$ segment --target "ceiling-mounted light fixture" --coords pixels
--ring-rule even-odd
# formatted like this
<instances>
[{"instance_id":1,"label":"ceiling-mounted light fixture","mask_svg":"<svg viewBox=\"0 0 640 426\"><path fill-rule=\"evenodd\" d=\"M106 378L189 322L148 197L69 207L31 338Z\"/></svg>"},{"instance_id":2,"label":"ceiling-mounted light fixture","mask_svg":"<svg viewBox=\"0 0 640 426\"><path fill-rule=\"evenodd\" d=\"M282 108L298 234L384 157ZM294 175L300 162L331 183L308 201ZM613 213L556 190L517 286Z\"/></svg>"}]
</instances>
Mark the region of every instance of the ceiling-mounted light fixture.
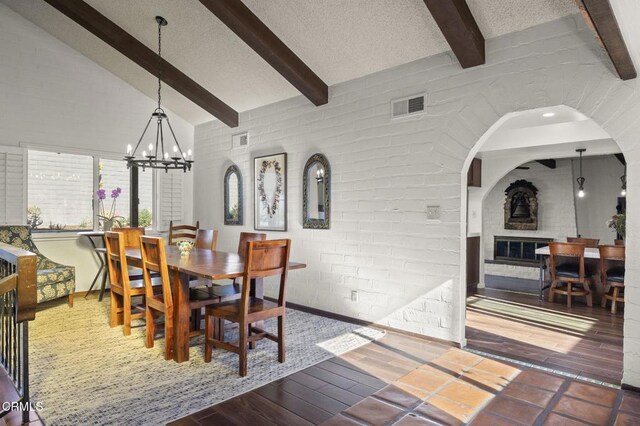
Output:
<instances>
[{"instance_id":1,"label":"ceiling-mounted light fixture","mask_svg":"<svg viewBox=\"0 0 640 426\"><path fill-rule=\"evenodd\" d=\"M626 190L627 184L626 179L627 167L625 163L624 170L624 175L620 177L620 179L622 183L620 195L623 197L626 197Z\"/></svg>"},{"instance_id":2,"label":"ceiling-mounted light fixture","mask_svg":"<svg viewBox=\"0 0 640 426\"><path fill-rule=\"evenodd\" d=\"M143 171L147 168L160 169L164 169L167 173L169 169L180 169L184 172L191 169L193 162L191 148L186 153L181 149L167 116L161 106L161 72L162 68L161 63L162 59L161 52L161 28L167 25L167 20L160 16L156 16L156 21L158 24L158 98L157 107L153 112L143 131L142 135L133 150L131 145L127 145L127 153L124 158L127 162L127 167L136 166L141 167ZM137 151L142 142L152 120L156 120L157 126L155 144L149 142L148 151L144 150L142 152L141 158L136 158ZM174 142L171 156L169 153L169 140L167 140L167 149L165 149L165 145L163 125L165 120L171 136Z\"/></svg>"},{"instance_id":3,"label":"ceiling-mounted light fixture","mask_svg":"<svg viewBox=\"0 0 640 426\"><path fill-rule=\"evenodd\" d=\"M576 152L578 152L580 157L579 162L580 175L577 179L578 187L578 191L577 195L581 198L585 196L584 187L585 178L583 177L582 160L582 156L586 149L582 148L578 149L576 149Z\"/></svg>"}]
</instances>

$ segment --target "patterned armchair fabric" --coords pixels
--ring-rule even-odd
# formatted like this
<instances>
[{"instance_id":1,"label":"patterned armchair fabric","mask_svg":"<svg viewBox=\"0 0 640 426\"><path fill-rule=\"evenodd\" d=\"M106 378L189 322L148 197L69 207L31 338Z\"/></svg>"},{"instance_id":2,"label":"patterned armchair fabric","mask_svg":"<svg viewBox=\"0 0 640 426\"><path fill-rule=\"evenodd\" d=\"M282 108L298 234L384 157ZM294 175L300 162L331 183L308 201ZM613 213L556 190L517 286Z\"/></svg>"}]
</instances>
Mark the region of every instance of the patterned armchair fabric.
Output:
<instances>
[{"instance_id":1,"label":"patterned armchair fabric","mask_svg":"<svg viewBox=\"0 0 640 426\"><path fill-rule=\"evenodd\" d=\"M75 292L75 267L64 265L55 262L49 259L39 252L32 239L30 229L26 226L0 226L0 242L5 243L36 254L38 258L37 275L37 299L38 303L66 296Z\"/></svg>"}]
</instances>

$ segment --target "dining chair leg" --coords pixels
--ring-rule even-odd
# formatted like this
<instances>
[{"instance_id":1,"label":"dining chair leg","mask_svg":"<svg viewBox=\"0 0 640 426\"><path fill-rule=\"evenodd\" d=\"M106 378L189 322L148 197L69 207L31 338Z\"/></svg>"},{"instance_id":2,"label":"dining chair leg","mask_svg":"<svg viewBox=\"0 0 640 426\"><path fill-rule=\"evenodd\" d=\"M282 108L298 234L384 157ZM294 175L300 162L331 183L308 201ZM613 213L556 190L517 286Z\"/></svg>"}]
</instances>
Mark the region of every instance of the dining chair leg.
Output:
<instances>
[{"instance_id":1,"label":"dining chair leg","mask_svg":"<svg viewBox=\"0 0 640 426\"><path fill-rule=\"evenodd\" d=\"M212 345L211 339L215 338L215 326L214 326L218 319L210 315L205 315L205 340L204 363L210 363L212 356L212 349L213 343Z\"/></svg>"},{"instance_id":2,"label":"dining chair leg","mask_svg":"<svg viewBox=\"0 0 640 426\"><path fill-rule=\"evenodd\" d=\"M123 314L123 333L126 337L127 336L131 335L131 299L125 297L124 303Z\"/></svg>"},{"instance_id":3,"label":"dining chair leg","mask_svg":"<svg viewBox=\"0 0 640 426\"><path fill-rule=\"evenodd\" d=\"M606 296L608 293L606 286L603 286L604 290L605 290L602 296L601 301L601 306L602 308L606 308L607 300Z\"/></svg>"},{"instance_id":4,"label":"dining chair leg","mask_svg":"<svg viewBox=\"0 0 640 426\"><path fill-rule=\"evenodd\" d=\"M247 375L247 325L241 322L239 325L239 375L243 377Z\"/></svg>"},{"instance_id":5,"label":"dining chair leg","mask_svg":"<svg viewBox=\"0 0 640 426\"><path fill-rule=\"evenodd\" d=\"M617 312L617 302L619 294L619 286L618 288L617 286L613 288L613 294L611 312L612 314L616 314Z\"/></svg>"},{"instance_id":6,"label":"dining chair leg","mask_svg":"<svg viewBox=\"0 0 640 426\"><path fill-rule=\"evenodd\" d=\"M572 302L572 284L571 282L567 282L567 307L570 308L571 308Z\"/></svg>"},{"instance_id":7,"label":"dining chair leg","mask_svg":"<svg viewBox=\"0 0 640 426\"><path fill-rule=\"evenodd\" d=\"M165 360L171 360L173 357L174 339L173 320L172 315L167 315L165 312Z\"/></svg>"},{"instance_id":8,"label":"dining chair leg","mask_svg":"<svg viewBox=\"0 0 640 426\"><path fill-rule=\"evenodd\" d=\"M284 323L284 315L278 317L278 360L281 364L285 362L285 346Z\"/></svg>"},{"instance_id":9,"label":"dining chair leg","mask_svg":"<svg viewBox=\"0 0 640 426\"><path fill-rule=\"evenodd\" d=\"M148 306L147 306L145 314L146 324L146 337L145 346L148 348L152 348L154 345L155 326L153 310Z\"/></svg>"},{"instance_id":10,"label":"dining chair leg","mask_svg":"<svg viewBox=\"0 0 640 426\"><path fill-rule=\"evenodd\" d=\"M111 328L116 327L119 323L118 318L121 312L122 308L122 300L121 296L116 293L112 293L110 299L110 315L109 324Z\"/></svg>"}]
</instances>

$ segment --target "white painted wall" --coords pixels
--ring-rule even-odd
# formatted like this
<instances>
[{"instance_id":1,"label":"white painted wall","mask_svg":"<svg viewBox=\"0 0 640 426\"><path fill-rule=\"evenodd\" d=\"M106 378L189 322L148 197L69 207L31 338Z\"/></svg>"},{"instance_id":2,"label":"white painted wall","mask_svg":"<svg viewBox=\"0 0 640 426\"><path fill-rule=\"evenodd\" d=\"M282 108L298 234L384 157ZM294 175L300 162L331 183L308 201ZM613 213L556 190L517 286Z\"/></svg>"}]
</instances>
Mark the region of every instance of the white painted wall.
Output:
<instances>
[{"instance_id":1,"label":"white painted wall","mask_svg":"<svg viewBox=\"0 0 640 426\"><path fill-rule=\"evenodd\" d=\"M550 169L536 162L525 163L529 170L513 170L499 181L489 192L484 200L482 216L483 220L483 250L485 259L494 259L494 236L520 236L525 237L548 238L563 240L568 236L576 236L576 223L574 202L572 166L570 159L562 159L557 161L557 169ZM529 231L511 230L504 229L504 214L505 190L510 184L519 179L524 179L532 183L538 190L538 229ZM485 274L533 279L538 279L538 269L498 264L484 264Z\"/></svg>"},{"instance_id":2,"label":"white painted wall","mask_svg":"<svg viewBox=\"0 0 640 426\"><path fill-rule=\"evenodd\" d=\"M487 65L463 71L449 54L439 55L331 87L329 104L317 108L301 97L243 113L240 117L241 128L231 130L213 121L196 127L195 137L196 153L201 161L195 173L195 213L203 225L221 228L220 245L222 249L234 250L240 230L251 230L253 218L252 157L283 151L289 152L289 233L269 233L269 237L288 237L293 239L292 259L307 262L308 269L290 273L289 301L455 341L463 341L465 296L463 239L467 234L466 211L466 169L478 150L481 137L505 115L515 111L565 104L592 118L620 144L629 162L629 209L640 208L639 183L634 180L640 166L640 105L636 81L622 82L610 72L591 33L580 16L575 16L487 42ZM301 173L305 160L316 151L327 155L333 170L333 223L329 232L301 229ZM625 327L625 382L640 387L640 286L632 284L640 278L640 265L629 265ZM222 175L231 162L238 164L245 178L245 227L224 227L222 217ZM429 97L428 113L421 119L391 122L389 100L426 91ZM231 151L231 134L247 130L251 133L251 146L245 150ZM640 220L630 217L628 255L632 258L640 249L634 237L640 231ZM440 222L426 222L426 205L441 205L443 214ZM351 289L360 290L360 302L348 301Z\"/></svg>"},{"instance_id":3,"label":"white painted wall","mask_svg":"<svg viewBox=\"0 0 640 426\"><path fill-rule=\"evenodd\" d=\"M128 144L137 141L155 105L154 101L0 3L0 145L15 146L37 146L43 149L58 149L120 158ZM36 237L36 243L46 255L59 262L76 266L77 291L88 289L98 264L83 242L73 235L49 235ZM192 146L194 126L167 110L179 141L187 149ZM192 221L192 178L190 173L185 180L183 220Z\"/></svg>"},{"instance_id":4,"label":"white painted wall","mask_svg":"<svg viewBox=\"0 0 640 426\"><path fill-rule=\"evenodd\" d=\"M576 198L577 232L586 238L596 238L600 240L600 244L614 244L615 232L606 226L606 222L616 213L617 200L620 195L621 187L620 176L624 175L624 166L613 156L605 157L587 157L583 159L583 174L585 178L585 198ZM573 169L575 178L579 177L579 162L576 158L573 162ZM574 193L577 193L577 183L574 179Z\"/></svg>"}]
</instances>

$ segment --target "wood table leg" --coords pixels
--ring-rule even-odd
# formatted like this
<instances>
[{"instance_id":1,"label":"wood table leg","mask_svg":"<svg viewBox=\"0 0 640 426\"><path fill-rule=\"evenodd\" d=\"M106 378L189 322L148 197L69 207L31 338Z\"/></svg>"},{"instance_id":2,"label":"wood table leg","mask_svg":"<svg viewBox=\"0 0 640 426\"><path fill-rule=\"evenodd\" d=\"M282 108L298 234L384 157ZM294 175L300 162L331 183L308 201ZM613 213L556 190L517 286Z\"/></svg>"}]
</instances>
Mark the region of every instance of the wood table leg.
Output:
<instances>
[{"instance_id":1,"label":"wood table leg","mask_svg":"<svg viewBox=\"0 0 640 426\"><path fill-rule=\"evenodd\" d=\"M189 276L174 270L173 290L173 295L174 313L173 317L174 349L173 353L175 362L184 362L189 360L189 338L190 320L189 297Z\"/></svg>"}]
</instances>

